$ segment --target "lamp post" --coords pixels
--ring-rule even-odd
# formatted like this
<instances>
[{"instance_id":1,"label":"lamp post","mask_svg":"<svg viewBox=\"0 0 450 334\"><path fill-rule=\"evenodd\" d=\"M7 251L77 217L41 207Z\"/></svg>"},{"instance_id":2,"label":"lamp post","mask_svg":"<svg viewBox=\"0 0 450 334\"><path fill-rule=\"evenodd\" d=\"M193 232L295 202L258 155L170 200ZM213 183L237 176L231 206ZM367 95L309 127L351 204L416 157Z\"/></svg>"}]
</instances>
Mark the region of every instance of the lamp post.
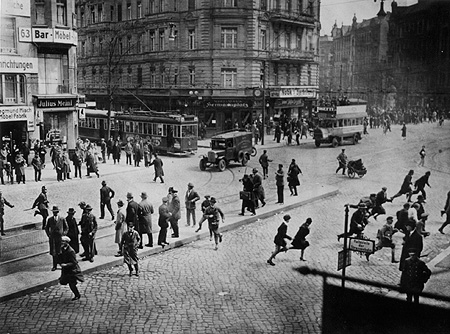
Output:
<instances>
[{"instance_id":1,"label":"lamp post","mask_svg":"<svg viewBox=\"0 0 450 334\"><path fill-rule=\"evenodd\" d=\"M195 116L199 116L197 114L196 101L201 98L198 96L199 92L197 91L191 91L193 90L189 91L189 94L192 99L193 99L193 104L192 102L194 113Z\"/></svg>"}]
</instances>

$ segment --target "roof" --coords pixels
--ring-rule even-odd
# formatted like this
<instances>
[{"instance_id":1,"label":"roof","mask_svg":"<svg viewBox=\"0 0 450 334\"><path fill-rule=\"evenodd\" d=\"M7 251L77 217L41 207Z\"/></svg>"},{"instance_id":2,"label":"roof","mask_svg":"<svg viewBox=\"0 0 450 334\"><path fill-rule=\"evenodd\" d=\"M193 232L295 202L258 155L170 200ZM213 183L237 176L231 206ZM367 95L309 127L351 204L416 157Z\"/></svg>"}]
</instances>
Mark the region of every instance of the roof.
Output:
<instances>
[{"instance_id":1,"label":"roof","mask_svg":"<svg viewBox=\"0 0 450 334\"><path fill-rule=\"evenodd\" d=\"M228 132L227 132L213 136L212 139L226 139L244 136L245 135L250 135L251 137L252 133L251 132L236 130Z\"/></svg>"}]
</instances>

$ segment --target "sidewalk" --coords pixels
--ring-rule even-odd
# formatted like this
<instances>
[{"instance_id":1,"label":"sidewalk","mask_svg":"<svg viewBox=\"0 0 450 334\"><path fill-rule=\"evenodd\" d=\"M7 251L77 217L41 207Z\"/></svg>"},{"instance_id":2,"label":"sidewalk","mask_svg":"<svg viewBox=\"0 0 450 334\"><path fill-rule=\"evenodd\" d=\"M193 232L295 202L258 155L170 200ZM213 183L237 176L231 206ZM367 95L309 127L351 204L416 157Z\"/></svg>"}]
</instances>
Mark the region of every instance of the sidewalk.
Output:
<instances>
[{"instance_id":1,"label":"sidewalk","mask_svg":"<svg viewBox=\"0 0 450 334\"><path fill-rule=\"evenodd\" d=\"M60 274L59 270L51 272L51 257L48 253L26 258L19 261L13 261L0 264L0 302L42 290L47 287L57 284ZM221 232L225 232L283 212L309 203L325 197L336 195L338 191L335 187L326 185L303 191L296 197L285 197L285 205L269 204L257 211L257 215L244 217L237 215L236 202L223 206L219 202L218 205L225 211L225 223L220 226ZM113 243L115 230L111 222L109 229L110 233L106 233L96 241L99 253L93 263L80 261L80 265L84 275L95 271L114 266L123 264L123 258L113 257L117 252L117 245ZM178 247L209 236L207 224L203 225L202 231L195 233L195 229L184 225L184 220L180 219L180 238L175 239L168 237L170 244L163 249L156 245L158 231L154 228L153 238L155 246L151 248L144 247L139 253L139 257L142 258ZM157 214L153 214L153 227L157 226ZM226 246L226 235L225 233L223 245ZM144 235L144 244L148 237Z\"/></svg>"}]
</instances>

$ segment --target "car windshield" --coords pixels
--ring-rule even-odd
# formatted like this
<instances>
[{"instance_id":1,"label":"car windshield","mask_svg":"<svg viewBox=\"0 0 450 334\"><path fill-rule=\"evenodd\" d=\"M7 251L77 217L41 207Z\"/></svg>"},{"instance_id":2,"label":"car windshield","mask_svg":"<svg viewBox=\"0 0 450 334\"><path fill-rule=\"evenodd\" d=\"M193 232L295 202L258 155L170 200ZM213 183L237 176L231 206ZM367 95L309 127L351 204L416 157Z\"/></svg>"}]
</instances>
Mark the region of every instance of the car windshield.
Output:
<instances>
[{"instance_id":1,"label":"car windshield","mask_svg":"<svg viewBox=\"0 0 450 334\"><path fill-rule=\"evenodd\" d=\"M211 144L211 148L214 149L225 149L226 147L225 141L223 140L212 140Z\"/></svg>"}]
</instances>

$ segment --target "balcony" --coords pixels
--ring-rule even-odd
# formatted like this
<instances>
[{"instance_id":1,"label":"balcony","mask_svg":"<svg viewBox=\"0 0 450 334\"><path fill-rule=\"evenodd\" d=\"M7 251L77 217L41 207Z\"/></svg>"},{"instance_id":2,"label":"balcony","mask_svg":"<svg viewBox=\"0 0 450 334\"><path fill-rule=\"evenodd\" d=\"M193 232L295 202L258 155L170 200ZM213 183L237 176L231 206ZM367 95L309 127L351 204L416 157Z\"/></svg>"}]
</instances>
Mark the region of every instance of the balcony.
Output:
<instances>
[{"instance_id":1,"label":"balcony","mask_svg":"<svg viewBox=\"0 0 450 334\"><path fill-rule=\"evenodd\" d=\"M285 10L273 9L268 12L270 21L276 23L286 23L300 26L305 27L309 27L314 28L316 20L313 15L306 12L293 12Z\"/></svg>"},{"instance_id":2,"label":"balcony","mask_svg":"<svg viewBox=\"0 0 450 334\"><path fill-rule=\"evenodd\" d=\"M307 51L295 49L281 48L277 48L279 49L269 51L269 59L273 61L290 62L315 62L315 51Z\"/></svg>"}]
</instances>

